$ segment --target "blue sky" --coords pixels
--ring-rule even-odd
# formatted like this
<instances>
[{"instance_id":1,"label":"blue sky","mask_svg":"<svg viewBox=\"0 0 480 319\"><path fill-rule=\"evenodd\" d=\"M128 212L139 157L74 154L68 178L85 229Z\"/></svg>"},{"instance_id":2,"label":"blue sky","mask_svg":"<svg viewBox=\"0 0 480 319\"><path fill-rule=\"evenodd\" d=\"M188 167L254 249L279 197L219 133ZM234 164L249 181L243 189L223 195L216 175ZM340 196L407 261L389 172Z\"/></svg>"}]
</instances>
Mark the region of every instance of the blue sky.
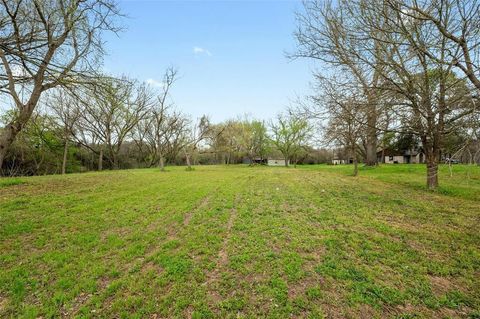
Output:
<instances>
[{"instance_id":1,"label":"blue sky","mask_svg":"<svg viewBox=\"0 0 480 319\"><path fill-rule=\"evenodd\" d=\"M297 95L308 94L312 63L305 60L288 61L284 52L292 52L296 46L292 34L295 28L294 12L303 6L299 1L123 1L119 2L121 9L128 17L123 23L127 29L117 36L107 36L108 55L105 59L105 70L117 75L124 74L143 80L160 81L166 67L173 66L179 69L180 77L172 92L172 96L179 110L197 117L206 113L216 122L247 113L259 119L267 119L284 110Z\"/></svg>"}]
</instances>

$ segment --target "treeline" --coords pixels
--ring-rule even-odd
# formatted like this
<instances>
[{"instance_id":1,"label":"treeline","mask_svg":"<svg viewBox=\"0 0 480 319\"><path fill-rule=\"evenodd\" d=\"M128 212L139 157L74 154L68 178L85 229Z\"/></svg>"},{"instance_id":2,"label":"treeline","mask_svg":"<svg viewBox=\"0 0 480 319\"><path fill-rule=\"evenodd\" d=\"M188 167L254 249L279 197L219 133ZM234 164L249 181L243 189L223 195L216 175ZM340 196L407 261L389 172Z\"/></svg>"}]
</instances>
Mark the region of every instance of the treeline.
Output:
<instances>
[{"instance_id":1,"label":"treeline","mask_svg":"<svg viewBox=\"0 0 480 319\"><path fill-rule=\"evenodd\" d=\"M64 87L53 89L43 96L31 118L16 137L4 159L3 168L4 175L30 175L75 172L93 170L159 166L163 169L164 160L175 161L180 151L188 152L204 137L195 137L189 133L193 130L206 129L209 124L204 117L197 123L192 123L188 117L173 109L168 99L169 90L175 79L176 70L168 69L164 78L164 87L158 91L145 84L128 78L97 77L91 85L85 85L74 88ZM6 114L2 120L6 123L12 122L16 115L11 112Z\"/></svg>"},{"instance_id":2,"label":"treeline","mask_svg":"<svg viewBox=\"0 0 480 319\"><path fill-rule=\"evenodd\" d=\"M164 170L166 164L177 165L214 164L262 163L269 157L281 158L292 163L317 163L331 161L332 151L324 149L315 149L310 146L312 127L305 118L287 113L267 122L244 117L213 124L206 115L196 120L180 112L174 105L169 93L176 79L177 70L170 68L165 72L162 88L156 88L129 78L98 77L93 84L70 88L61 87L51 90L43 96L31 118L16 137L4 159L2 171L5 176L59 174L97 170L154 167ZM4 115L1 122L10 123L15 117L15 113L9 112Z\"/></svg>"},{"instance_id":3,"label":"treeline","mask_svg":"<svg viewBox=\"0 0 480 319\"><path fill-rule=\"evenodd\" d=\"M377 151L385 147L392 134L399 136L413 134L420 142L427 168L427 186L431 189L438 187L438 166L444 153L468 155L478 158L479 125L480 55L480 1L464 0L418 1L402 0L343 0L333 1L315 0L304 2L304 10L298 13L298 28L294 34L299 48L291 56L321 61L321 66L315 74L314 81L317 94L301 110L312 118L317 118L323 127L326 139L346 149L355 162L364 157L366 165L377 165ZM455 149L447 149L453 144L447 142L458 138Z\"/></svg>"}]
</instances>

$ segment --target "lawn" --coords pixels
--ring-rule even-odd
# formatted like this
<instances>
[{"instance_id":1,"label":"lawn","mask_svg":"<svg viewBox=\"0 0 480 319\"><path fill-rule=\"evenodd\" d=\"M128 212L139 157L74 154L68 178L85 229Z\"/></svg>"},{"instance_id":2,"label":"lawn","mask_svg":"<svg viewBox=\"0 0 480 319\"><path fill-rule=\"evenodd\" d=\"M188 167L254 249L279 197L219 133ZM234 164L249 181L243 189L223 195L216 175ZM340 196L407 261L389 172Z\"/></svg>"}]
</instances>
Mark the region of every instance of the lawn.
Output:
<instances>
[{"instance_id":1,"label":"lawn","mask_svg":"<svg viewBox=\"0 0 480 319\"><path fill-rule=\"evenodd\" d=\"M394 165L360 170L360 177L351 177L352 166L324 166L292 167L204 166L188 172L182 167L171 168L164 173L154 169L133 170L10 179L0 179L0 317L23 318L79 317L130 318L480 318L480 167L454 166L451 178L447 167L441 167L439 192L424 190L425 168L419 165Z\"/></svg>"}]
</instances>

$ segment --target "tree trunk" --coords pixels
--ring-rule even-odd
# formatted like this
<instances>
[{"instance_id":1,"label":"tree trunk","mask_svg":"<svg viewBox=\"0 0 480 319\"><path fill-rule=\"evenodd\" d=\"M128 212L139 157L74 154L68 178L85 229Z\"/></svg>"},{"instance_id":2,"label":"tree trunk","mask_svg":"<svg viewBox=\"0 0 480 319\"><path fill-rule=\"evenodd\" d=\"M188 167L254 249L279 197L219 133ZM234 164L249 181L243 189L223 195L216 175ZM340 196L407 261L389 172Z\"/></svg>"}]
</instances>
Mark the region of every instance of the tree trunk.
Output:
<instances>
[{"instance_id":1,"label":"tree trunk","mask_svg":"<svg viewBox=\"0 0 480 319\"><path fill-rule=\"evenodd\" d=\"M186 161L187 167L190 171L191 167L190 157L188 153L186 153Z\"/></svg>"},{"instance_id":2,"label":"tree trunk","mask_svg":"<svg viewBox=\"0 0 480 319\"><path fill-rule=\"evenodd\" d=\"M381 159L381 163L384 164L385 162L385 143L383 140L382 145Z\"/></svg>"},{"instance_id":3,"label":"tree trunk","mask_svg":"<svg viewBox=\"0 0 480 319\"><path fill-rule=\"evenodd\" d=\"M364 163L368 166L375 166L377 163L376 149L377 147L377 140L376 133L375 133L370 132L367 138L366 147L366 163Z\"/></svg>"},{"instance_id":4,"label":"tree trunk","mask_svg":"<svg viewBox=\"0 0 480 319\"><path fill-rule=\"evenodd\" d=\"M289 157L285 156L285 167L286 167L290 166L288 164L288 158Z\"/></svg>"},{"instance_id":5,"label":"tree trunk","mask_svg":"<svg viewBox=\"0 0 480 319\"><path fill-rule=\"evenodd\" d=\"M63 160L62 165L62 172L61 170L62 175L66 174L66 168L68 153L68 139L65 139L64 146Z\"/></svg>"},{"instance_id":6,"label":"tree trunk","mask_svg":"<svg viewBox=\"0 0 480 319\"><path fill-rule=\"evenodd\" d=\"M438 162L436 157L434 153L430 150L428 150L426 155L427 175L427 188L431 190L437 189L438 185Z\"/></svg>"},{"instance_id":7,"label":"tree trunk","mask_svg":"<svg viewBox=\"0 0 480 319\"><path fill-rule=\"evenodd\" d=\"M17 122L13 122L9 124L2 130L0 130L0 173L2 168L4 160L10 147L19 131L21 130L21 126Z\"/></svg>"},{"instance_id":8,"label":"tree trunk","mask_svg":"<svg viewBox=\"0 0 480 319\"><path fill-rule=\"evenodd\" d=\"M3 162L7 152L8 147L3 139L3 136L1 136L0 139L0 176L2 173Z\"/></svg>"},{"instance_id":9,"label":"tree trunk","mask_svg":"<svg viewBox=\"0 0 480 319\"><path fill-rule=\"evenodd\" d=\"M353 176L357 176L358 174L358 162L357 157L354 157L353 161L354 167Z\"/></svg>"},{"instance_id":10,"label":"tree trunk","mask_svg":"<svg viewBox=\"0 0 480 319\"><path fill-rule=\"evenodd\" d=\"M377 165L377 157L376 153L377 149L377 128L376 130L377 120L376 111L374 100L376 99L370 98L370 108L367 115L367 123L368 127L367 127L366 150L366 166L373 166Z\"/></svg>"},{"instance_id":11,"label":"tree trunk","mask_svg":"<svg viewBox=\"0 0 480 319\"><path fill-rule=\"evenodd\" d=\"M115 153L111 153L112 161L111 160L112 165L111 169L115 170L119 169L118 159L116 154Z\"/></svg>"},{"instance_id":12,"label":"tree trunk","mask_svg":"<svg viewBox=\"0 0 480 319\"><path fill-rule=\"evenodd\" d=\"M357 156L355 142L351 142L353 146L351 146L350 155L353 160L354 168L353 172L353 176L357 176L358 174L358 158Z\"/></svg>"},{"instance_id":13,"label":"tree trunk","mask_svg":"<svg viewBox=\"0 0 480 319\"><path fill-rule=\"evenodd\" d=\"M103 170L103 148L99 150L101 151L100 152L98 162L98 170L101 171Z\"/></svg>"},{"instance_id":14,"label":"tree trunk","mask_svg":"<svg viewBox=\"0 0 480 319\"><path fill-rule=\"evenodd\" d=\"M17 107L20 111L15 119L11 122L2 130L0 130L0 172L1 174L1 169L8 150L15 139L17 135L24 127L27 124L31 117L34 109L41 95L42 89L41 81L43 81L43 75L37 78L29 100L26 105L21 105L17 103Z\"/></svg>"},{"instance_id":15,"label":"tree trunk","mask_svg":"<svg viewBox=\"0 0 480 319\"><path fill-rule=\"evenodd\" d=\"M164 158L162 154L159 154L159 165L160 171L165 171L164 162Z\"/></svg>"}]
</instances>

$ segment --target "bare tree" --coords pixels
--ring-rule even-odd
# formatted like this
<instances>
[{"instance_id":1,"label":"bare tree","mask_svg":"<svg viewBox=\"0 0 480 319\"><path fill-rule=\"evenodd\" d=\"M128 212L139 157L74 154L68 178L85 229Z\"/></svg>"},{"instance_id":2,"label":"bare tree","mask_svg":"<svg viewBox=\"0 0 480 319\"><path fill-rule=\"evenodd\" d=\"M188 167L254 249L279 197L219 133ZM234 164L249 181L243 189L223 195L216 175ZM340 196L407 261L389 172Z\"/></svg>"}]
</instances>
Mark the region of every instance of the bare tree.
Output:
<instances>
[{"instance_id":1,"label":"bare tree","mask_svg":"<svg viewBox=\"0 0 480 319\"><path fill-rule=\"evenodd\" d=\"M187 167L188 170L192 170L192 164L191 162L193 153L198 150L199 145L204 141L211 136L212 128L213 128L208 117L203 115L192 125L185 139L185 142L183 148L185 155Z\"/></svg>"},{"instance_id":2,"label":"bare tree","mask_svg":"<svg viewBox=\"0 0 480 319\"><path fill-rule=\"evenodd\" d=\"M315 23L305 24L314 30L303 33L308 48L312 49L311 55L320 55L324 53L328 57L332 56L331 52L324 49L339 48L337 54L332 62L350 70L359 82L363 82L351 67L351 61L372 80L365 85L374 91L374 105L378 105L379 91L383 100L386 95L394 117L397 131L414 132L421 140L426 157L427 175L427 187L434 190L438 185L438 166L445 136L453 129L459 119L475 111L470 87L455 74L454 69L458 64L458 53L461 49L452 45L436 24L419 16L418 2L405 0L397 1L354 0L350 1L341 0L335 3L319 4L315 1L314 13L319 15L307 16ZM423 8L448 15L443 6L447 1L425 1ZM363 90L367 101L367 105L371 105L367 90ZM367 118L367 127L372 127L367 114ZM376 130L382 129L377 119ZM342 45L336 45L340 40ZM345 55L350 59L343 59Z\"/></svg>"},{"instance_id":3,"label":"bare tree","mask_svg":"<svg viewBox=\"0 0 480 319\"><path fill-rule=\"evenodd\" d=\"M243 149L242 144L245 135L243 123L241 119L231 119L224 122L212 126L209 138L209 145L216 154L221 157L221 162L227 164L227 165L235 162L235 160L242 156Z\"/></svg>"},{"instance_id":4,"label":"bare tree","mask_svg":"<svg viewBox=\"0 0 480 319\"><path fill-rule=\"evenodd\" d=\"M97 67L103 52L101 35L105 31L119 31L113 22L119 13L113 0L76 0L72 1L60 0L33 0L17 1L5 0L0 3L0 60L1 64L0 73L0 91L2 95L10 100L15 109L16 116L0 131L0 168L10 146L18 134L28 122L43 92L58 86L89 81L91 75Z\"/></svg>"},{"instance_id":5,"label":"bare tree","mask_svg":"<svg viewBox=\"0 0 480 319\"><path fill-rule=\"evenodd\" d=\"M156 154L158 161L158 165L161 171L164 171L164 156L170 144L170 138L177 135L173 134L178 129L178 125L183 123L181 115L176 113L168 114L168 109L172 107L167 101L171 87L176 80L177 70L170 68L166 71L163 80L163 86L161 94L158 97L158 101L152 111L151 123L153 128L153 136Z\"/></svg>"},{"instance_id":6,"label":"bare tree","mask_svg":"<svg viewBox=\"0 0 480 319\"><path fill-rule=\"evenodd\" d=\"M405 1L385 0L389 8L396 11L397 15L402 16L404 20L415 21L421 24L427 24L436 29L435 34L442 43L445 49L444 53L438 52L435 47L423 46L416 46L420 50L430 58L440 64L448 66L453 66L461 70L478 91L480 88L480 71L479 66L480 60L480 28L478 27L480 23L480 1L476 0L449 0L427 1Z\"/></svg>"},{"instance_id":7,"label":"bare tree","mask_svg":"<svg viewBox=\"0 0 480 319\"><path fill-rule=\"evenodd\" d=\"M354 166L353 175L358 176L358 159L360 151L361 136L361 126L358 121L356 100L352 97L346 97L342 96L328 101L328 106L330 110L330 115L329 120L325 129L325 137L331 144L343 146L348 152L353 161Z\"/></svg>"},{"instance_id":8,"label":"bare tree","mask_svg":"<svg viewBox=\"0 0 480 319\"><path fill-rule=\"evenodd\" d=\"M54 114L62 128L62 135L64 146L61 173L66 174L67 158L68 160L69 143L75 135L75 130L78 122L82 114L83 109L83 105L77 98L78 96L72 94L65 90L60 89L53 92L48 98L48 104L51 110L52 109Z\"/></svg>"},{"instance_id":9,"label":"bare tree","mask_svg":"<svg viewBox=\"0 0 480 319\"><path fill-rule=\"evenodd\" d=\"M362 40L351 37L351 25L349 20L352 14L361 14L361 12L353 12L348 0L340 0L336 6L331 1L315 0L313 1L304 1L304 13L297 13L298 27L295 33L298 49L291 57L303 57L323 61L334 67L337 72L350 74L355 80L361 90L366 101L361 109L357 109L356 115L365 116L365 163L370 166L377 165L378 122L381 111L379 102L380 92L378 88L381 84L381 64L378 57L379 40L364 33ZM368 60L372 63L367 63L363 61Z\"/></svg>"},{"instance_id":10,"label":"bare tree","mask_svg":"<svg viewBox=\"0 0 480 319\"><path fill-rule=\"evenodd\" d=\"M176 79L177 75L177 70L168 67L163 78L163 86L160 93L149 112L142 120L137 123L132 135L135 142L142 155L147 162L147 166L151 166L156 163L162 172L165 170L165 157L167 153L175 152L179 153L175 149L179 142L178 140L183 138L185 133L188 120L179 112L173 110L173 103L169 101L170 90Z\"/></svg>"},{"instance_id":11,"label":"bare tree","mask_svg":"<svg viewBox=\"0 0 480 319\"><path fill-rule=\"evenodd\" d=\"M420 137L425 154L427 170L427 187L434 190L438 185L438 166L445 136L455 125L458 120L474 111L470 90L467 84L457 77L453 71L455 61L447 58L450 52L447 40L439 34L438 30L433 24L413 19L403 11L398 9L399 2L392 3L387 1L384 6L376 6L375 1L367 0L360 0L353 5L362 7L363 16L356 18L355 24L358 29L369 30L369 33L382 39L378 49L378 58L382 60L381 76L385 82L383 89L393 94L397 97L395 108L403 129L413 132ZM434 57L431 52L436 52Z\"/></svg>"},{"instance_id":12,"label":"bare tree","mask_svg":"<svg viewBox=\"0 0 480 319\"><path fill-rule=\"evenodd\" d=\"M167 116L166 111L171 106L167 104L167 100L169 92L171 86L175 80L176 74L176 70L172 69L168 69L165 74L163 80L163 90L158 98L158 107L152 110L153 119L156 150L157 155L159 163L159 167L161 171L164 171L164 152L165 148L168 144L167 136L169 128L175 125L176 118L175 117L171 123L172 117L167 122Z\"/></svg>"},{"instance_id":13,"label":"bare tree","mask_svg":"<svg viewBox=\"0 0 480 319\"><path fill-rule=\"evenodd\" d=\"M134 81L125 79L120 80L116 80L109 78L103 78L103 85L93 89L91 93L92 95L92 102L85 102L85 112L81 120L80 124L82 128L81 133L81 138L82 144L99 155L99 171L102 167L103 158L106 154L111 168L115 169L119 167L119 161L118 157L124 142L138 123L147 115L151 108L153 100L153 94L145 84L139 84Z\"/></svg>"}]
</instances>

